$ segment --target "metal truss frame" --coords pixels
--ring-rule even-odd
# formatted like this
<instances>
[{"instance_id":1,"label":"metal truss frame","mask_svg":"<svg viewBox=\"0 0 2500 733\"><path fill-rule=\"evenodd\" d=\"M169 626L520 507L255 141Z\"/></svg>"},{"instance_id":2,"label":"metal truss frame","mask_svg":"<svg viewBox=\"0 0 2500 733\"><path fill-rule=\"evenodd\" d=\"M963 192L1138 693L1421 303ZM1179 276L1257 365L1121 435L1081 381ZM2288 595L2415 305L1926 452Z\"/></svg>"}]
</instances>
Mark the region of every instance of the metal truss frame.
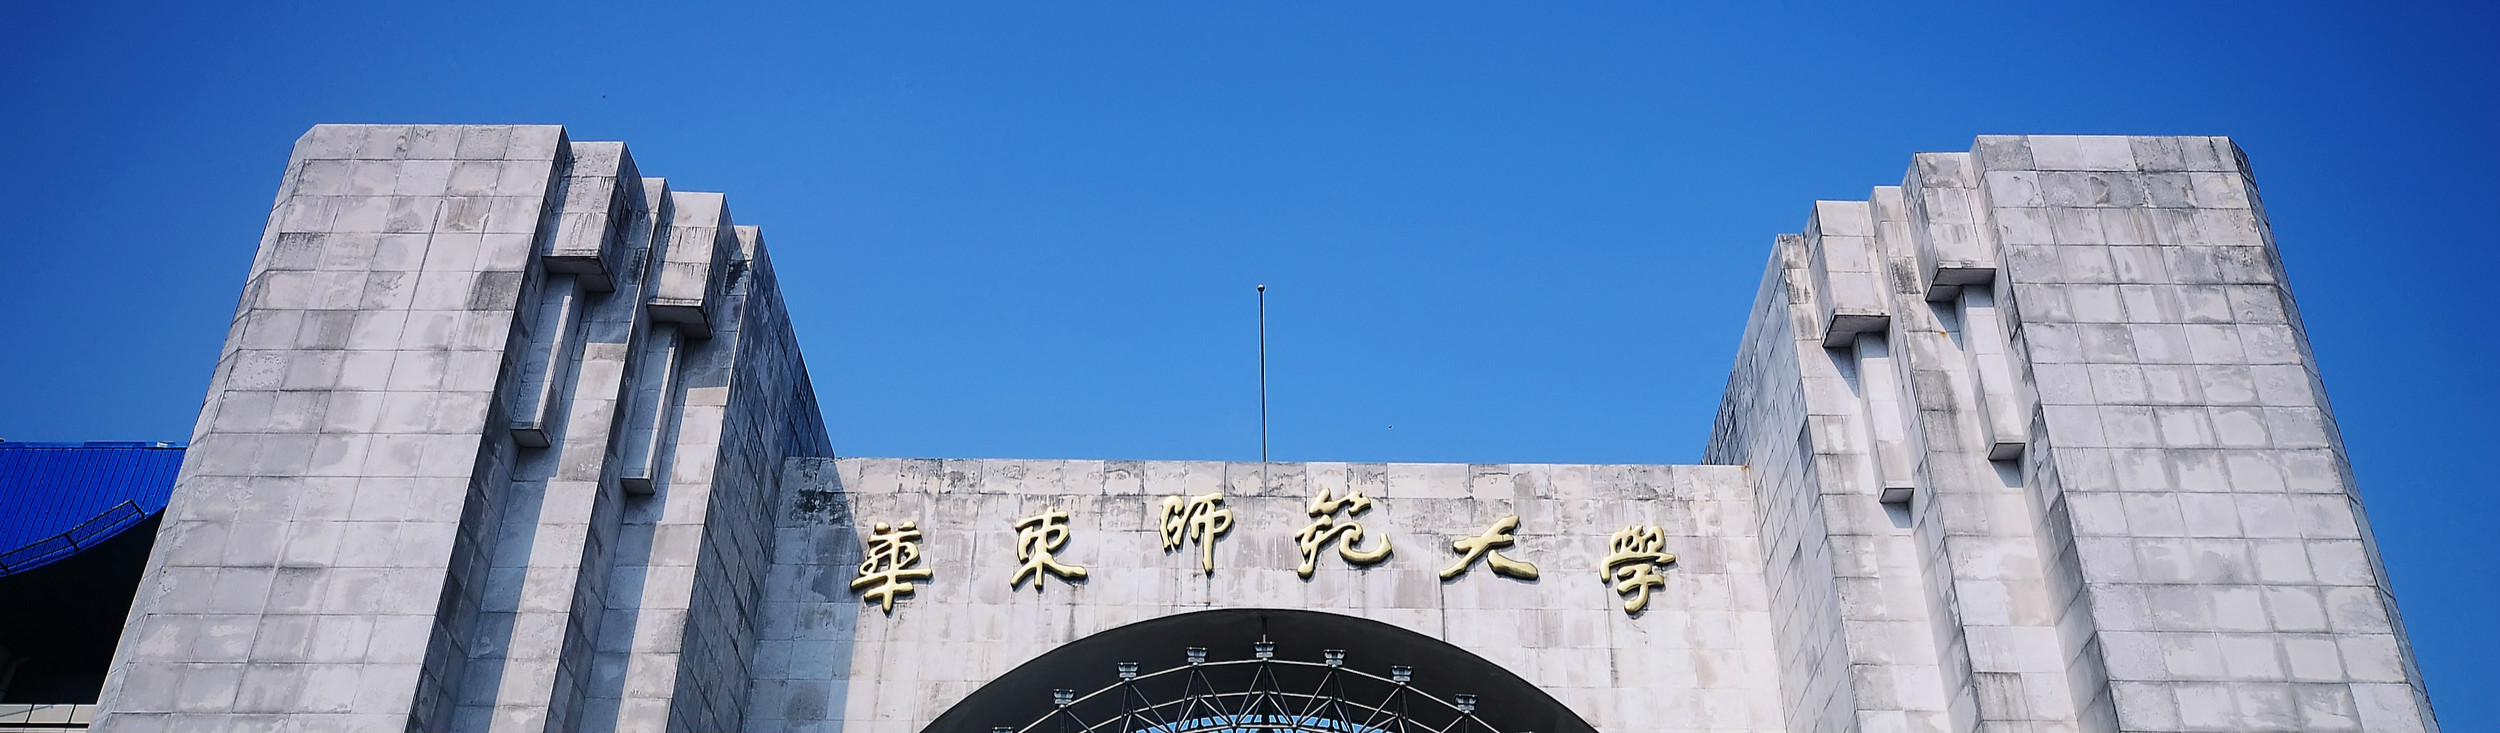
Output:
<instances>
[{"instance_id":1,"label":"metal truss frame","mask_svg":"<svg viewBox=\"0 0 2500 733\"><path fill-rule=\"evenodd\" d=\"M1205 647L1187 647L1183 665L1141 674L1137 662L1119 662L1119 681L1081 696L1071 689L1054 689L1052 710L1020 727L997 726L992 733L1224 733L1247 732L1370 733L1493 733L1476 714L1476 695L1455 693L1446 699L1413 686L1413 668L1393 665L1387 678L1345 666L1344 650L1324 649L1321 662L1275 659L1273 642L1256 642L1252 659L1208 661Z\"/></svg>"}]
</instances>

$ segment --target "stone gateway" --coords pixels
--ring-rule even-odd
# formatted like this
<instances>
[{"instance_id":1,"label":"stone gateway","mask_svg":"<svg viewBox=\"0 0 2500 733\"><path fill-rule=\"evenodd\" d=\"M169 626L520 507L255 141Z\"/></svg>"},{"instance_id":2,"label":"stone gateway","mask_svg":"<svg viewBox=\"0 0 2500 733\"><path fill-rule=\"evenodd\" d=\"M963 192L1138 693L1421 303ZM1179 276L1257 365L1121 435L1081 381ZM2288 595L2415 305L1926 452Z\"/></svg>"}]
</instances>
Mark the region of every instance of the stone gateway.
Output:
<instances>
[{"instance_id":1,"label":"stone gateway","mask_svg":"<svg viewBox=\"0 0 2500 733\"><path fill-rule=\"evenodd\" d=\"M102 693L99 731L1120 731L1537 732L2426 731L2436 728L2248 167L2235 144L2212 137L1982 136L1970 152L1917 154L1901 184L1812 206L1802 233L1775 237L1704 461L1690 466L837 458L759 229L734 223L722 195L682 191L641 172L622 143L573 141L554 126L318 126L296 144Z\"/></svg>"}]
</instances>

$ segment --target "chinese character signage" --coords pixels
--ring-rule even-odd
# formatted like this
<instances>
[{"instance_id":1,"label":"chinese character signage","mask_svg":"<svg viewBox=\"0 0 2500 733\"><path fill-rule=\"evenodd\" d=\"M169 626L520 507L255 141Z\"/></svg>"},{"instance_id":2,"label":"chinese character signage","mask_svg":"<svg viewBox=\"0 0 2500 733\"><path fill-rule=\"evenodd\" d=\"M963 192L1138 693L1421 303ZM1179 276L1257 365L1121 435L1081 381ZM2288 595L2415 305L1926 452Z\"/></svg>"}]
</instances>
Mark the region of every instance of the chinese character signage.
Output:
<instances>
[{"instance_id":1,"label":"chinese character signage","mask_svg":"<svg viewBox=\"0 0 2500 733\"><path fill-rule=\"evenodd\" d=\"M1313 574L1318 554L1322 548L1334 543L1339 554L1348 563L1359 566L1372 564L1387 558L1391 550L1390 541L1383 536L1377 546L1367 549L1357 549L1356 545L1364 536L1364 528L1350 517L1369 511L1372 501L1357 490L1349 490L1343 499L1331 499L1331 490L1323 489L1311 500L1307 512L1314 520L1295 535L1302 560L1296 572L1305 579ZM1349 518L1341 522L1335 517L1342 510Z\"/></svg>"},{"instance_id":2,"label":"chinese character signage","mask_svg":"<svg viewBox=\"0 0 2500 733\"><path fill-rule=\"evenodd\" d=\"M1172 496L1164 497L1161 526L1162 546L1168 552L1181 549L1186 541L1200 547L1202 569L1210 575L1214 572L1213 545L1216 539L1230 530L1233 521L1231 509L1223 506L1224 498L1220 491L1191 497Z\"/></svg>"},{"instance_id":3,"label":"chinese character signage","mask_svg":"<svg viewBox=\"0 0 2500 733\"><path fill-rule=\"evenodd\" d=\"M1663 551L1665 539L1663 531L1656 525L1632 525L1615 533L1610 542L1613 552L1604 559L1600 578L1613 582L1616 594L1628 596L1623 605L1627 614L1636 614L1647 606L1652 588L1664 586L1664 580L1658 570L1675 559L1675 555Z\"/></svg>"},{"instance_id":4,"label":"chinese character signage","mask_svg":"<svg viewBox=\"0 0 2500 733\"><path fill-rule=\"evenodd\" d=\"M1355 489L1341 495L1323 488L1305 506L1309 521L1291 536L1301 558L1296 573L1308 579L1317 571L1321 555L1331 550L1351 567L1371 566L1388 560L1393 552L1390 537L1368 536L1360 518L1372 510L1374 500ZM849 587L890 615L897 602L915 591L914 581L931 580L934 571L920 565L922 533L911 520L891 525L878 521L864 541L864 559ZM1676 561L1676 554L1666 551L1667 536L1659 526L1634 524L1612 534L1596 573L1621 597L1624 613L1635 616L1646 608L1653 590L1665 587L1664 569ZM1085 580L1089 570L1059 556L1073 535L1070 513L1054 506L1012 521L1015 572L1008 578L1009 587L1019 589L1029 580L1038 592L1051 576L1064 583ZM1215 573L1214 544L1232 531L1236 517L1220 491L1191 496L1176 495L1163 497L1157 529L1166 553L1195 550L1203 573ZM1541 575L1536 564L1504 553L1516 549L1520 514L1504 515L1480 532L1450 542L1457 561L1437 573L1442 580L1454 581L1480 565L1503 577L1533 581Z\"/></svg>"},{"instance_id":5,"label":"chinese character signage","mask_svg":"<svg viewBox=\"0 0 2500 733\"><path fill-rule=\"evenodd\" d=\"M1053 554L1069 540L1068 513L1054 507L1045 509L1043 513L1016 520L1013 525L1017 532L1016 548L1017 558L1022 564L1010 580L1011 589L1020 586L1028 576L1032 578L1037 592L1041 589L1042 581L1041 575L1046 572L1066 580L1081 580L1088 572L1082 567L1058 562Z\"/></svg>"},{"instance_id":6,"label":"chinese character signage","mask_svg":"<svg viewBox=\"0 0 2500 733\"><path fill-rule=\"evenodd\" d=\"M919 541L922 535L913 522L908 520L891 527L885 522L877 522L866 542L865 560L860 564L858 577L851 582L850 588L861 593L863 599L879 604L884 612L891 615L897 596L911 594L916 587L910 580L928 580L934 572L927 568L912 568L920 559Z\"/></svg>"},{"instance_id":7,"label":"chinese character signage","mask_svg":"<svg viewBox=\"0 0 2500 733\"><path fill-rule=\"evenodd\" d=\"M1511 534L1520 522L1519 514L1505 516L1480 535L1457 540L1452 543L1453 549L1462 556L1457 563L1439 572L1444 580L1454 578L1470 569L1480 559L1485 560L1496 574L1520 579L1533 580L1540 576L1534 564L1513 559L1502 554L1499 549L1513 545L1516 538Z\"/></svg>"}]
</instances>

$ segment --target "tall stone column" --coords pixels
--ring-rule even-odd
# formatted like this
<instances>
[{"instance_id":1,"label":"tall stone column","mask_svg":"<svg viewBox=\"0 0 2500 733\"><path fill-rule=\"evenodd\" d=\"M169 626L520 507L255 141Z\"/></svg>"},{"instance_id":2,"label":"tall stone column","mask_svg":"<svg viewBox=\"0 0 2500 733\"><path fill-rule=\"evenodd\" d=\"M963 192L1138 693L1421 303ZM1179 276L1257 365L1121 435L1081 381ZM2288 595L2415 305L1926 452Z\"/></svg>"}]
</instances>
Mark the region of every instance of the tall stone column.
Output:
<instances>
[{"instance_id":1,"label":"tall stone column","mask_svg":"<svg viewBox=\"0 0 2500 733\"><path fill-rule=\"evenodd\" d=\"M759 234L731 224L718 195L676 193L639 173L621 144L571 142L557 126L322 126L297 141L104 692L99 730L222 728L336 730L736 729L756 595L771 539L752 518L767 517L782 457L831 455Z\"/></svg>"},{"instance_id":2,"label":"tall stone column","mask_svg":"<svg viewBox=\"0 0 2500 733\"><path fill-rule=\"evenodd\" d=\"M1818 202L1805 234L1780 239L1749 324L1706 461L1749 464L1761 507L1791 730L2429 730L2435 728L2244 154L2222 137L1982 137L1971 154L1921 154L1901 187L1879 187L1866 202Z\"/></svg>"},{"instance_id":3,"label":"tall stone column","mask_svg":"<svg viewBox=\"0 0 2500 733\"><path fill-rule=\"evenodd\" d=\"M2103 694L2120 730L2243 728L2397 731L2432 729L2428 704L2390 593L2246 157L2226 138L1982 137L1976 151L2005 266L2000 296L2036 423L2025 471L2062 570L2060 592L2077 672L2096 665L2107 677Z\"/></svg>"}]
</instances>

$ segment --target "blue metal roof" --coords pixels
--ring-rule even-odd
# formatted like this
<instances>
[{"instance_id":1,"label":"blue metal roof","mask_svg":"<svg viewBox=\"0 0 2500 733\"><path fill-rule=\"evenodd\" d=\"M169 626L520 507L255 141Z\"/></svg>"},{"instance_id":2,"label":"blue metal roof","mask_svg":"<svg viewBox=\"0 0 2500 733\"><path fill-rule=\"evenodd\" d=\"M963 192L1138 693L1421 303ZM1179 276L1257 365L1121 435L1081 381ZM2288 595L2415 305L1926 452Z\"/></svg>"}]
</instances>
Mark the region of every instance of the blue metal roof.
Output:
<instances>
[{"instance_id":1,"label":"blue metal roof","mask_svg":"<svg viewBox=\"0 0 2500 733\"><path fill-rule=\"evenodd\" d=\"M0 442L0 577L55 562L108 539L164 509L178 473L184 449L177 444L132 442L42 443Z\"/></svg>"}]
</instances>

